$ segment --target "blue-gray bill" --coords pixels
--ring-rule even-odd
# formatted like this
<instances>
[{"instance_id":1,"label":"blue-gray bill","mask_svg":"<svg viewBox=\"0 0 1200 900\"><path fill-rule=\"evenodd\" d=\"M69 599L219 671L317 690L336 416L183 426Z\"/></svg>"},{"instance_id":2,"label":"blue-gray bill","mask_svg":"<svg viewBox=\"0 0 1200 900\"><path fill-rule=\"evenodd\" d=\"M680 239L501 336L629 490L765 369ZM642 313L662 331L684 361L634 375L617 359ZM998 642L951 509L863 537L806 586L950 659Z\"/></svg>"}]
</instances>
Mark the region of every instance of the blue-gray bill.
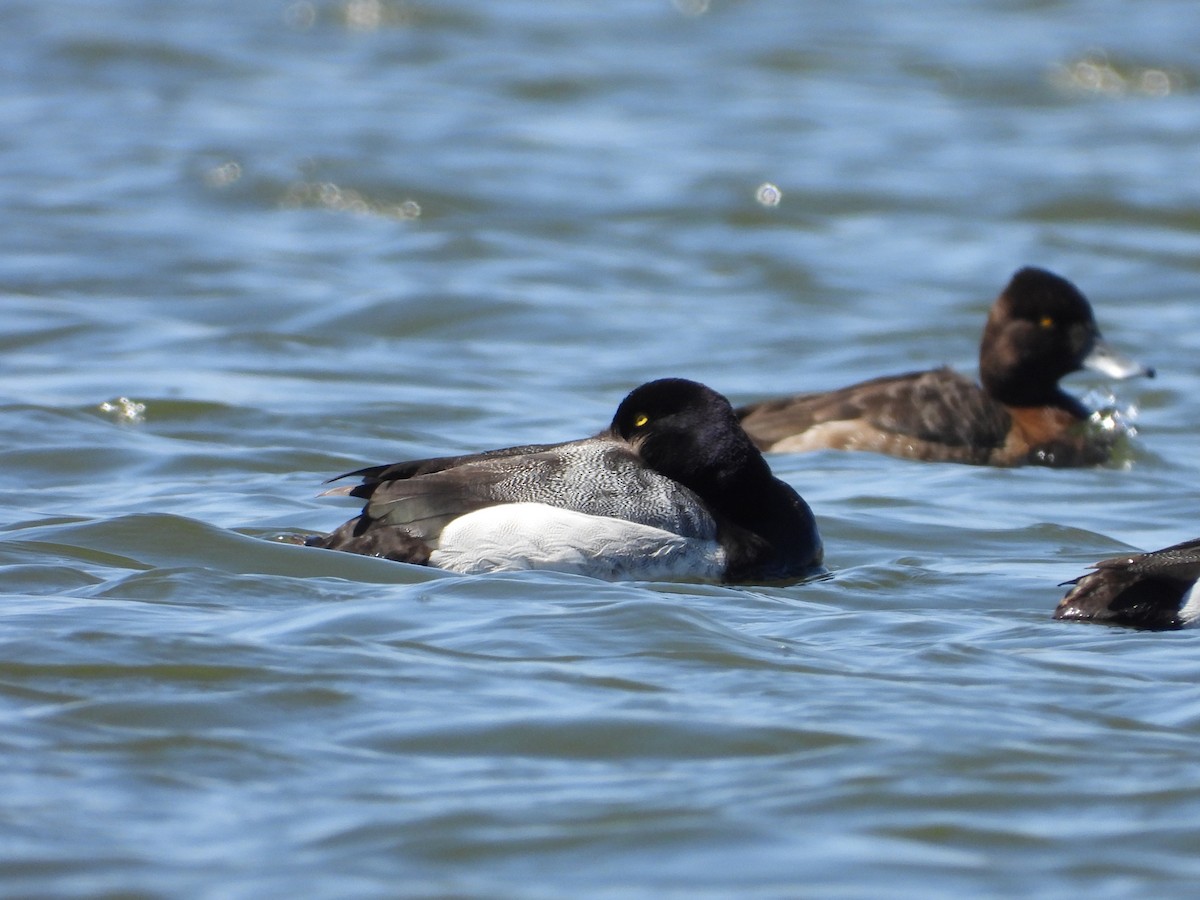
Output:
<instances>
[{"instance_id":1,"label":"blue-gray bill","mask_svg":"<svg viewBox=\"0 0 1200 900\"><path fill-rule=\"evenodd\" d=\"M1084 368L1114 379L1123 380L1136 377L1155 378L1155 368L1146 366L1117 350L1104 339L1097 337L1089 353L1081 362Z\"/></svg>"}]
</instances>

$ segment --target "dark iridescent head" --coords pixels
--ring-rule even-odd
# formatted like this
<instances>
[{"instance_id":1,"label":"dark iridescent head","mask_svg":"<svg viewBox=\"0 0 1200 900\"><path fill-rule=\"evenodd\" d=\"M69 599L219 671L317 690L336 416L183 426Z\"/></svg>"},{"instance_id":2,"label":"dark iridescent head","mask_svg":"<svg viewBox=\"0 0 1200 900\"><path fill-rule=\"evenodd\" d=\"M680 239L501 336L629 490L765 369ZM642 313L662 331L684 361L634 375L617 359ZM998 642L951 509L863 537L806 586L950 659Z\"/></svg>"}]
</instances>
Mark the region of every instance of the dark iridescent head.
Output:
<instances>
[{"instance_id":1,"label":"dark iridescent head","mask_svg":"<svg viewBox=\"0 0 1200 900\"><path fill-rule=\"evenodd\" d=\"M1113 378L1126 378L1138 375L1153 377L1153 371L1121 355L1103 340L1087 299L1070 281L1043 269L1028 267L1018 270L994 303L985 326L980 351L980 377L986 389L995 398L1011 406L1033 406L1053 402L1059 393L1058 380L1083 368L1091 368Z\"/></svg>"},{"instance_id":2,"label":"dark iridescent head","mask_svg":"<svg viewBox=\"0 0 1200 900\"><path fill-rule=\"evenodd\" d=\"M724 396L700 383L680 378L667 378L646 383L633 390L620 404L611 426L613 434L629 442L650 466L665 475L690 486L699 480L718 478L749 463L765 463L743 430L729 402Z\"/></svg>"}]
</instances>

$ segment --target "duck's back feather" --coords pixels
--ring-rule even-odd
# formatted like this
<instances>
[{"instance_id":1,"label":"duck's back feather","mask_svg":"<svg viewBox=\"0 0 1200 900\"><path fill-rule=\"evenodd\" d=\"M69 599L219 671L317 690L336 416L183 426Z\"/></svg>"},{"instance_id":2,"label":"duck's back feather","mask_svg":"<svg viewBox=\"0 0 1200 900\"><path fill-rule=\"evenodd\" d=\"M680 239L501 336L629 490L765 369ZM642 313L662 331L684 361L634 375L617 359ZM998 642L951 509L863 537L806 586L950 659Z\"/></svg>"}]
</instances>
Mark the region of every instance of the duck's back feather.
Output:
<instances>
[{"instance_id":1,"label":"duck's back feather","mask_svg":"<svg viewBox=\"0 0 1200 900\"><path fill-rule=\"evenodd\" d=\"M402 527L410 535L436 550L444 528L455 519L478 510L502 504L535 503L596 516L606 516L668 531L685 537L711 539L716 533L716 522L692 492L643 465L628 447L600 437L568 443L509 449L464 457L445 457L359 471L370 479L349 492L367 500L355 537L377 527Z\"/></svg>"},{"instance_id":2,"label":"duck's back feather","mask_svg":"<svg viewBox=\"0 0 1200 900\"><path fill-rule=\"evenodd\" d=\"M738 411L743 427L760 448L781 451L818 449L876 449L885 452L900 452L895 444L911 446L911 451L899 454L919 458L937 458L948 453L984 456L1006 442L1010 419L1004 408L987 397L977 383L945 367L937 369L878 378L828 392L809 393L741 407Z\"/></svg>"}]
</instances>

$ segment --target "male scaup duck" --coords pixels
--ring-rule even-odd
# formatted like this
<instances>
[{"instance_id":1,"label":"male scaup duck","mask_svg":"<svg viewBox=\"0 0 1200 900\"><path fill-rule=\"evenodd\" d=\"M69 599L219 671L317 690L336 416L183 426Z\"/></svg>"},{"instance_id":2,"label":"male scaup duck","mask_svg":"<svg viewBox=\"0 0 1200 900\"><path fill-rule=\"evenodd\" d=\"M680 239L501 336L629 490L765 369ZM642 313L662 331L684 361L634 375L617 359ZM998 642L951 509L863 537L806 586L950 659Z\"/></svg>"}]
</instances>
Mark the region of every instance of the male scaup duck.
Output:
<instances>
[{"instance_id":1,"label":"male scaup duck","mask_svg":"<svg viewBox=\"0 0 1200 900\"><path fill-rule=\"evenodd\" d=\"M1094 571L1066 583L1074 585L1056 608L1053 618L1067 620L1088 620L1152 630L1173 630L1193 624L1200 616L1200 593L1197 589L1197 581L1200 577L1200 538L1152 552L1105 559L1093 565Z\"/></svg>"},{"instance_id":2,"label":"male scaup duck","mask_svg":"<svg viewBox=\"0 0 1200 900\"><path fill-rule=\"evenodd\" d=\"M367 500L361 514L327 535L308 538L308 545L433 566L463 574L525 569L549 569L612 579L698 579L731 582L761 582L800 578L818 570L824 553L811 509L795 490L776 477L742 428L725 397L700 383L671 377L637 387L622 401L609 428L595 436L565 443L513 447L469 455L426 459L365 468L338 477L361 477L362 484L330 491Z\"/></svg>"},{"instance_id":3,"label":"male scaup duck","mask_svg":"<svg viewBox=\"0 0 1200 900\"><path fill-rule=\"evenodd\" d=\"M829 392L808 393L744 406L737 410L744 428L761 449L777 452L800 452L820 449L867 450L913 459L999 466L1034 464L1059 467L1095 465L1107 461L1116 436L1086 428L1090 411L1058 387L1060 378L1086 367L1114 378L1154 375L1154 371L1118 354L1102 339L1088 300L1070 281L1045 270L1029 267L1017 271L991 308L980 345L980 385L946 367L874 379Z\"/></svg>"}]
</instances>

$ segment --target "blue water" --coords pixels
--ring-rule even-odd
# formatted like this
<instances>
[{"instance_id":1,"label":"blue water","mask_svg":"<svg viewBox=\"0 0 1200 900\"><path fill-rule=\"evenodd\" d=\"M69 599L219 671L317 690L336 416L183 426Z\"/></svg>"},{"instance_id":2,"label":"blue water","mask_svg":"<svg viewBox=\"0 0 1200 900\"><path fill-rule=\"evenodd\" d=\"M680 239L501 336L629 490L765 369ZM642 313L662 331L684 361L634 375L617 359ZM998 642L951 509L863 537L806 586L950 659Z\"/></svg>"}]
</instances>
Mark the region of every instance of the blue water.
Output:
<instances>
[{"instance_id":1,"label":"blue water","mask_svg":"<svg viewBox=\"0 0 1200 900\"><path fill-rule=\"evenodd\" d=\"M1200 640L1196 633L1150 634L1050 621L1064 582L1101 557L1196 537L1200 239L1200 17L1182 0L891 5L851 2L309 2L9 1L0 8L0 312L0 893L8 896L935 897L1193 897L1200 883ZM1135 429L1119 464L1098 470L989 470L839 453L773 457L772 466L813 505L825 540L830 578L778 589L606 582L545 573L468 578L294 546L285 538L338 525L354 506L318 495L324 478L361 465L594 433L634 384L667 374L702 379L739 402L945 362L971 372L986 308L1014 269L1031 263L1063 273L1090 295L1107 339L1160 371L1157 381L1112 385L1077 375L1068 386Z\"/></svg>"}]
</instances>

